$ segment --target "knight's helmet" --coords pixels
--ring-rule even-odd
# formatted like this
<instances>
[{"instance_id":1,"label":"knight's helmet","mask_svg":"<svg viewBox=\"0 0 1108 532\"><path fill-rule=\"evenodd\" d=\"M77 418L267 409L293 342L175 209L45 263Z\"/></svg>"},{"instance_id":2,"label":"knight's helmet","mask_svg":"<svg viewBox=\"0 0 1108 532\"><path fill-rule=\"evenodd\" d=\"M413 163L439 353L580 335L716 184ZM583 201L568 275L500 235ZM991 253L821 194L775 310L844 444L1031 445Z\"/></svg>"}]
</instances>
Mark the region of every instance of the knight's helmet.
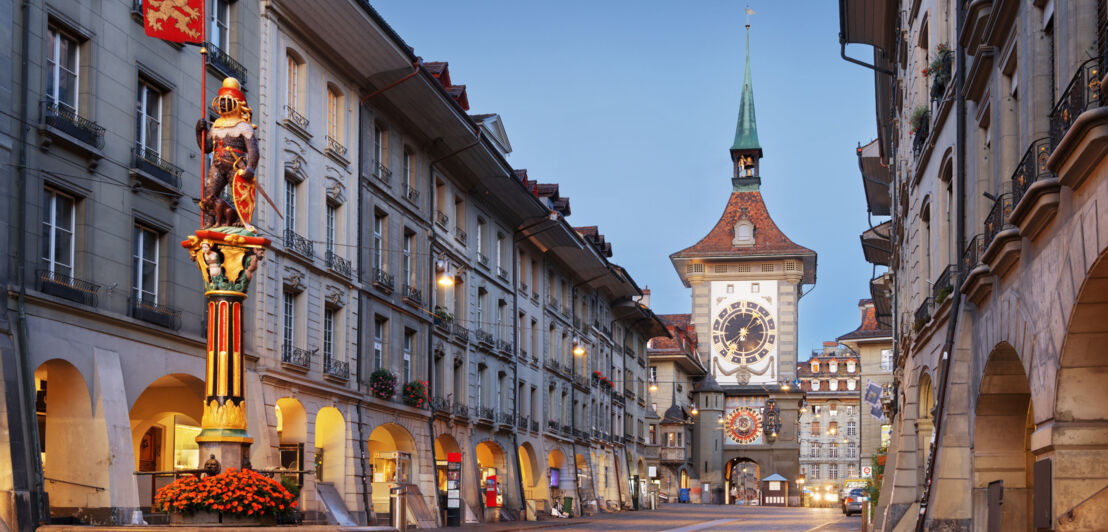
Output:
<instances>
[{"instance_id":1,"label":"knight's helmet","mask_svg":"<svg viewBox=\"0 0 1108 532\"><path fill-rule=\"evenodd\" d=\"M223 118L240 118L248 122L250 121L252 112L247 103L245 96L241 90L240 82L235 77L227 77L224 80L216 98L212 101L211 108Z\"/></svg>"}]
</instances>

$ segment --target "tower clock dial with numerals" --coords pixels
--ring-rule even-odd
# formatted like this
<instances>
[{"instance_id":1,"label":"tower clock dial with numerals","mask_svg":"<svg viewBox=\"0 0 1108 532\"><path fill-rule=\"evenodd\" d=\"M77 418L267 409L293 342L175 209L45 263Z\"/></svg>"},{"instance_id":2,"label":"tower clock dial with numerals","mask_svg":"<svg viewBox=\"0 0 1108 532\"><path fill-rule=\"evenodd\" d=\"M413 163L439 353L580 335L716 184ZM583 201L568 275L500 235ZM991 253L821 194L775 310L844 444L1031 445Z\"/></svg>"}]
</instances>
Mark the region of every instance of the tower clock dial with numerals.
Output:
<instances>
[{"instance_id":1,"label":"tower clock dial with numerals","mask_svg":"<svg viewBox=\"0 0 1108 532\"><path fill-rule=\"evenodd\" d=\"M751 365L761 362L772 351L777 339L776 323L771 312L755 301L739 300L722 307L714 315L712 325L712 341L717 353L733 365Z\"/></svg>"}]
</instances>

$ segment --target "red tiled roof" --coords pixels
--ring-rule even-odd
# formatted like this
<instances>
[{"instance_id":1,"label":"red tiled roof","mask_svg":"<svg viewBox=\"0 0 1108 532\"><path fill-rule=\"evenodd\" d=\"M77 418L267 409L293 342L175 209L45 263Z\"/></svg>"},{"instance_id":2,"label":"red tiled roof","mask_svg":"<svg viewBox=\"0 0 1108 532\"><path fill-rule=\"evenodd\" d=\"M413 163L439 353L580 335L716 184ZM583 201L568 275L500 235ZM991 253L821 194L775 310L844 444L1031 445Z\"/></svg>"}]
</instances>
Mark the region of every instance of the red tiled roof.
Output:
<instances>
[{"instance_id":1,"label":"red tiled roof","mask_svg":"<svg viewBox=\"0 0 1108 532\"><path fill-rule=\"evenodd\" d=\"M673 338L659 337L652 338L652 350L657 351L680 351L682 347L681 335L685 337L689 343L692 351L696 351L697 337L694 327L691 323L691 314L668 314L664 315L657 315L658 319L664 324Z\"/></svg>"},{"instance_id":2,"label":"red tiled roof","mask_svg":"<svg viewBox=\"0 0 1108 532\"><path fill-rule=\"evenodd\" d=\"M713 229L702 239L692 246L672 254L670 258L765 256L770 255L790 256L807 255L815 256L815 252L793 242L781 232L770 216L759 191L741 191L732 193L721 217ZM755 245L747 247L733 247L735 224L745 215L755 227Z\"/></svg>"},{"instance_id":3,"label":"red tiled roof","mask_svg":"<svg viewBox=\"0 0 1108 532\"><path fill-rule=\"evenodd\" d=\"M876 313L872 298L859 301L859 305L862 309L861 323L859 327L853 331L839 337L838 341L886 337L891 337L891 330L887 328L882 328L876 318Z\"/></svg>"}]
</instances>

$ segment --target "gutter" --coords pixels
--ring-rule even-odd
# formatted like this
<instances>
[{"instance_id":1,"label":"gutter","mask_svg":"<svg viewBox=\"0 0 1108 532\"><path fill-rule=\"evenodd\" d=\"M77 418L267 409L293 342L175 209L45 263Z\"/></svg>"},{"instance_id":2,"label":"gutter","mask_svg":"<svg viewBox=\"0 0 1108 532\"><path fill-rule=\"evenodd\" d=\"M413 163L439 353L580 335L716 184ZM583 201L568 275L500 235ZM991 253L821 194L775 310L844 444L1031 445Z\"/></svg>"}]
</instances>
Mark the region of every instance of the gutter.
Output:
<instances>
[{"instance_id":1,"label":"gutter","mask_svg":"<svg viewBox=\"0 0 1108 532\"><path fill-rule=\"evenodd\" d=\"M935 472L935 460L942 442L946 396L949 389L951 356L954 343L962 297L956 297L952 302L948 327L942 353L942 373L936 410L934 418L935 428L934 432L935 442L930 448L925 476L924 494L921 498L920 512L916 525L917 532L921 532L925 529ZM965 53L963 49L956 55L956 123L957 175L961 178L957 180L956 253L960 253L965 248L965 214L966 192L965 181L966 157L965 153L966 141L965 65L966 61ZM964 22L965 8L964 3L956 3L956 35L961 33ZM955 271L955 286L960 286L966 272Z\"/></svg>"},{"instance_id":2,"label":"gutter","mask_svg":"<svg viewBox=\"0 0 1108 532\"><path fill-rule=\"evenodd\" d=\"M516 426L517 430L513 430L513 445L515 449L517 474L515 475L519 492L520 509L521 513L520 521L525 521L527 511L525 494L522 476L522 460L520 451L518 418L521 414L519 390L518 362L520 346L520 334L518 321L519 317L519 291L517 287L519 281L518 238L513 238L511 249L512 270L513 294L513 354L517 361L513 366L513 383L514 405L517 419Z\"/></svg>"}]
</instances>

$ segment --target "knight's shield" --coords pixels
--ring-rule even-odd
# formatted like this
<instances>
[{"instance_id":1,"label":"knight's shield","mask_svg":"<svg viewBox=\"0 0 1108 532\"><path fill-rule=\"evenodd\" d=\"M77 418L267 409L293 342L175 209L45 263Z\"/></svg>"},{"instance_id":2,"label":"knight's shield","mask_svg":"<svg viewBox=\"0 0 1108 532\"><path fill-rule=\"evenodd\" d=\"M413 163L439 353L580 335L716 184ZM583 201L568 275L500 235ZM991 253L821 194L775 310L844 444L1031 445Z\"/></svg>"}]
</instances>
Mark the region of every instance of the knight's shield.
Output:
<instances>
[{"instance_id":1,"label":"knight's shield","mask_svg":"<svg viewBox=\"0 0 1108 532\"><path fill-rule=\"evenodd\" d=\"M232 184L232 195L235 208L246 229L252 232L257 232L252 224L252 217L256 207L256 200L255 191L256 185L254 180L249 180L243 177L242 171L235 172Z\"/></svg>"}]
</instances>

